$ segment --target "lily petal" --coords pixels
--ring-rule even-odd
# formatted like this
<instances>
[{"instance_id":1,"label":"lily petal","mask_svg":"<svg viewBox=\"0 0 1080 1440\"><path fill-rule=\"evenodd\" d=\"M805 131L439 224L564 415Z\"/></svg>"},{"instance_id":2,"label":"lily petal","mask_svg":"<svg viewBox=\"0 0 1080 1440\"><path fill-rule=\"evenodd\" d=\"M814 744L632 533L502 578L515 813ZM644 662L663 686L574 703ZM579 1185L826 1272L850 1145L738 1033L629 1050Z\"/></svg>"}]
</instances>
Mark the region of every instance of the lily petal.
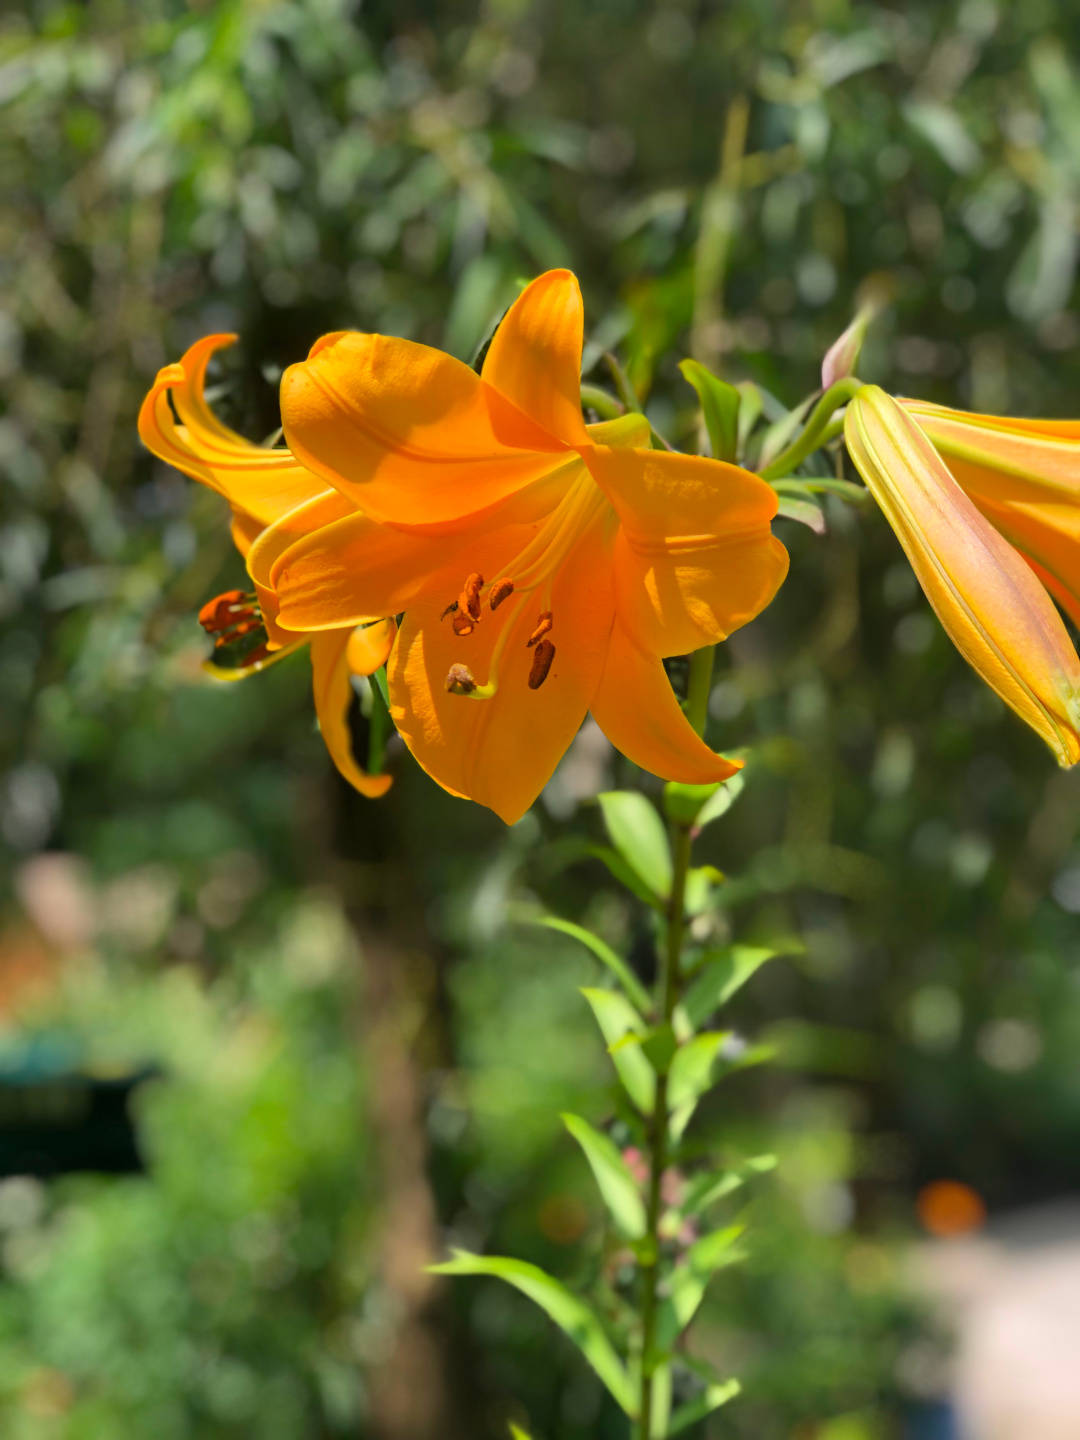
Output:
<instances>
[{"instance_id":1,"label":"lily petal","mask_svg":"<svg viewBox=\"0 0 1080 1440\"><path fill-rule=\"evenodd\" d=\"M738 467L705 458L664 452L598 446L583 452L586 463L623 521L615 550L615 596L619 618L639 647L657 656L679 655L723 639L768 606L786 575L789 561L784 546L772 536L768 523L777 511L777 493L758 477Z\"/></svg>"},{"instance_id":2,"label":"lily petal","mask_svg":"<svg viewBox=\"0 0 1080 1440\"><path fill-rule=\"evenodd\" d=\"M275 561L270 572L270 585L277 594L282 624L299 631L335 629L343 625L353 625L405 610L422 590L430 588L432 572L446 569L462 547L462 540L449 542L440 535L420 536L381 524L355 513L295 540ZM471 540L442 606L456 597L467 574L476 567L472 562L475 543Z\"/></svg>"},{"instance_id":3,"label":"lily petal","mask_svg":"<svg viewBox=\"0 0 1080 1440\"><path fill-rule=\"evenodd\" d=\"M907 400L903 404L945 459L955 479L987 519L1016 547L1075 621L1080 620L1080 422L1012 420L966 414Z\"/></svg>"},{"instance_id":4,"label":"lily petal","mask_svg":"<svg viewBox=\"0 0 1080 1440\"><path fill-rule=\"evenodd\" d=\"M353 754L347 714L355 696L350 681L349 648L353 632L350 627L313 635L311 642L314 700L322 736L335 766L347 781L362 794L370 798L377 798L386 793L393 782L389 774L370 775L358 765Z\"/></svg>"},{"instance_id":5,"label":"lily petal","mask_svg":"<svg viewBox=\"0 0 1080 1440\"><path fill-rule=\"evenodd\" d=\"M248 549L246 561L258 598L271 649L290 642L294 637L293 632L280 623L278 598L274 590L271 574L276 561L298 538L355 513L354 506L336 491L329 489L298 506L258 533Z\"/></svg>"},{"instance_id":6,"label":"lily petal","mask_svg":"<svg viewBox=\"0 0 1080 1440\"><path fill-rule=\"evenodd\" d=\"M1071 765L1080 759L1080 661L1052 601L1024 561L969 500L915 420L879 387L867 386L850 403L845 420L845 441L856 465L899 538L932 605L953 642L976 671L1049 745L1062 765Z\"/></svg>"},{"instance_id":7,"label":"lily petal","mask_svg":"<svg viewBox=\"0 0 1080 1440\"><path fill-rule=\"evenodd\" d=\"M577 278L567 270L550 270L530 283L510 308L495 332L482 367L482 379L556 437L571 446L585 443L586 437L580 398L580 377L584 330L584 308Z\"/></svg>"},{"instance_id":8,"label":"lily petal","mask_svg":"<svg viewBox=\"0 0 1080 1440\"><path fill-rule=\"evenodd\" d=\"M308 360L289 368L282 379L281 400L285 436L297 457L374 519L421 529L434 528L484 513L556 468L566 457L566 448L460 361L435 349L392 337L347 332L314 348Z\"/></svg>"},{"instance_id":9,"label":"lily petal","mask_svg":"<svg viewBox=\"0 0 1080 1440\"><path fill-rule=\"evenodd\" d=\"M140 409L138 428L144 444L159 458L224 495L235 511L234 539L244 554L258 531L327 487L306 470L286 448L268 449L244 439L219 421L205 401L203 390L207 365L215 351L236 341L233 335L210 335L192 345L180 361L160 370ZM169 397L182 423L177 424Z\"/></svg>"},{"instance_id":10,"label":"lily petal","mask_svg":"<svg viewBox=\"0 0 1080 1440\"><path fill-rule=\"evenodd\" d=\"M665 779L690 784L705 784L730 778L742 766L713 752L696 733L679 705L660 659L637 648L622 625L615 621L602 678L591 705L592 716L613 745L640 768Z\"/></svg>"},{"instance_id":11,"label":"lily petal","mask_svg":"<svg viewBox=\"0 0 1080 1440\"><path fill-rule=\"evenodd\" d=\"M528 809L550 777L588 712L602 673L613 616L610 582L609 519L601 511L552 579L549 608L555 620L549 636L556 649L553 665L539 689L530 688L529 679L535 653L525 645L539 618L540 600L533 594L512 595L494 615L486 611L472 635L456 636L449 621L439 619L446 597L461 586L460 567L448 567L433 577L430 589L408 609L388 668L392 718L418 762L444 789L489 806L510 825ZM475 569L492 578L519 551L531 533L523 526L486 536L475 552ZM491 679L492 656L502 640L495 695L485 699L446 692L446 682L452 665L466 664L480 687Z\"/></svg>"}]
</instances>

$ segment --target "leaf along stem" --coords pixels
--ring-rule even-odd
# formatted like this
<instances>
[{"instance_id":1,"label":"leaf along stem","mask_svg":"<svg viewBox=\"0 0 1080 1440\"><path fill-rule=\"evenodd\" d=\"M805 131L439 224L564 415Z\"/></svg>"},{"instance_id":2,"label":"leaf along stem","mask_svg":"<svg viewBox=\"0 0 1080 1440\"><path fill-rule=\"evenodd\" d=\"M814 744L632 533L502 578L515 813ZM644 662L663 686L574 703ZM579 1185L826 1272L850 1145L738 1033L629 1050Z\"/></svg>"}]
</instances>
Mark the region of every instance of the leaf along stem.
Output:
<instances>
[{"instance_id":1,"label":"leaf along stem","mask_svg":"<svg viewBox=\"0 0 1080 1440\"><path fill-rule=\"evenodd\" d=\"M371 709L369 723L368 756L367 772L371 775L379 775L382 771L387 741L392 725L383 692L377 676L373 676L370 681L371 697Z\"/></svg>"}]
</instances>

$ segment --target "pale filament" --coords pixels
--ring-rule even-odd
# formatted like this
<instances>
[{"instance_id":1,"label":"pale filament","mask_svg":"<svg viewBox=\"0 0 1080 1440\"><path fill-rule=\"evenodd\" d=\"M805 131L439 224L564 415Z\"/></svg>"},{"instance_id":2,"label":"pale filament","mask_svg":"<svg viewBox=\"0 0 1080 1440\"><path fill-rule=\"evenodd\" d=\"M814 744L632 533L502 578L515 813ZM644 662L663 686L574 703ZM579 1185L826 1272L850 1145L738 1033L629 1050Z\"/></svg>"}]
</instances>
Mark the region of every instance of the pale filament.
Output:
<instances>
[{"instance_id":1,"label":"pale filament","mask_svg":"<svg viewBox=\"0 0 1080 1440\"><path fill-rule=\"evenodd\" d=\"M498 608L504 620L489 661L487 682L466 693L466 699L489 699L497 692L499 666L511 631L523 601L543 586L544 594L541 610L550 610L554 576L587 526L606 499L587 470L583 471L537 533L513 561L498 572L497 579L510 578L514 584L514 591ZM492 589L489 583L484 588L485 593Z\"/></svg>"}]
</instances>

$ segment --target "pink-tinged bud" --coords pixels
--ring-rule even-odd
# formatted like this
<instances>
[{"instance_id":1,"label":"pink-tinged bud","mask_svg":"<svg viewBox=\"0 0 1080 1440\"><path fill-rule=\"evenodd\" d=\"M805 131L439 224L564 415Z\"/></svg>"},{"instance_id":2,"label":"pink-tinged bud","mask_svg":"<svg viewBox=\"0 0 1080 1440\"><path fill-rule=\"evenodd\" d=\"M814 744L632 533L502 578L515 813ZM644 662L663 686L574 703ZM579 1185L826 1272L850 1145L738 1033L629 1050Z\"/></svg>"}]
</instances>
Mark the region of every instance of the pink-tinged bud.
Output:
<instances>
[{"instance_id":1,"label":"pink-tinged bud","mask_svg":"<svg viewBox=\"0 0 1080 1440\"><path fill-rule=\"evenodd\" d=\"M826 390L839 381L854 375L869 324L878 315L889 300L888 285L878 277L869 282L864 289L855 317L826 353L822 363L822 388Z\"/></svg>"},{"instance_id":2,"label":"pink-tinged bud","mask_svg":"<svg viewBox=\"0 0 1080 1440\"><path fill-rule=\"evenodd\" d=\"M969 500L921 429L897 402L876 386L866 386L848 404L844 436L853 461L898 536L926 594L951 639L975 670L1049 745L1062 765L1073 765L1080 757L1080 661L1051 599L1028 565Z\"/></svg>"}]
</instances>

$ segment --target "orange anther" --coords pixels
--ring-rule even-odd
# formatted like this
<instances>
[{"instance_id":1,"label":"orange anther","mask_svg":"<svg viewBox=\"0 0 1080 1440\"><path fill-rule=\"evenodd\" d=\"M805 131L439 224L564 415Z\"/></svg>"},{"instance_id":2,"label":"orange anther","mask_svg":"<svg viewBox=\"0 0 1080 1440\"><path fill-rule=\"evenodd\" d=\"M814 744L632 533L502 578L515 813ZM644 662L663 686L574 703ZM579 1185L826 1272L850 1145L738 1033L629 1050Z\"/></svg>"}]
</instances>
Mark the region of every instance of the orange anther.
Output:
<instances>
[{"instance_id":1,"label":"orange anther","mask_svg":"<svg viewBox=\"0 0 1080 1440\"><path fill-rule=\"evenodd\" d=\"M202 607L199 614L199 623L209 633L216 633L224 630L235 624L239 615L254 612L254 597L237 590L231 590L213 598Z\"/></svg>"},{"instance_id":2,"label":"orange anther","mask_svg":"<svg viewBox=\"0 0 1080 1440\"><path fill-rule=\"evenodd\" d=\"M479 620L481 611L480 592L484 583L483 576L478 573L472 573L467 577L459 602L460 607L471 615L474 620Z\"/></svg>"},{"instance_id":3,"label":"orange anther","mask_svg":"<svg viewBox=\"0 0 1080 1440\"><path fill-rule=\"evenodd\" d=\"M447 692L468 694L476 689L476 682L469 668L462 664L458 663L451 666L445 682L445 688Z\"/></svg>"},{"instance_id":4,"label":"orange anther","mask_svg":"<svg viewBox=\"0 0 1080 1440\"><path fill-rule=\"evenodd\" d=\"M555 656L555 646L549 641L541 638L536 645L528 682L529 688L536 690L543 684L547 677Z\"/></svg>"},{"instance_id":5,"label":"orange anther","mask_svg":"<svg viewBox=\"0 0 1080 1440\"><path fill-rule=\"evenodd\" d=\"M459 609L453 614L452 627L456 635L463 636L471 634L475 627L475 621L468 613Z\"/></svg>"},{"instance_id":6,"label":"orange anther","mask_svg":"<svg viewBox=\"0 0 1080 1440\"><path fill-rule=\"evenodd\" d=\"M536 627L527 642L527 647L531 648L537 645L552 628L553 624L552 612L541 613Z\"/></svg>"},{"instance_id":7,"label":"orange anther","mask_svg":"<svg viewBox=\"0 0 1080 1440\"><path fill-rule=\"evenodd\" d=\"M490 610L495 611L501 603L514 592L514 582L507 578L496 581L493 585L489 595Z\"/></svg>"}]
</instances>

